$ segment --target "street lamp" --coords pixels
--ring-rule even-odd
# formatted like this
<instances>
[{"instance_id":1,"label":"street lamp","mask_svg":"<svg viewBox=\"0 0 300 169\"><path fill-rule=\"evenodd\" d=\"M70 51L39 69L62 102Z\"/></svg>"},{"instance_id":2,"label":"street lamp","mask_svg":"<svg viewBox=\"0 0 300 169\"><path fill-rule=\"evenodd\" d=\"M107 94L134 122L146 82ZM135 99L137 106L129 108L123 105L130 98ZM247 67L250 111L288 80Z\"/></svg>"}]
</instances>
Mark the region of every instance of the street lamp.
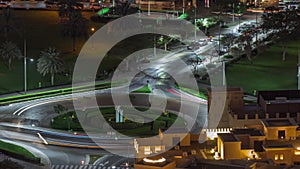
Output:
<instances>
[{"instance_id":1,"label":"street lamp","mask_svg":"<svg viewBox=\"0 0 300 169\"><path fill-rule=\"evenodd\" d=\"M148 0L148 16L150 16L150 0Z\"/></svg>"},{"instance_id":2,"label":"street lamp","mask_svg":"<svg viewBox=\"0 0 300 169\"><path fill-rule=\"evenodd\" d=\"M195 21L197 21L196 16L196 12L197 8L195 6L194 12L194 16L195 30L194 29L195 42L197 39L196 40L197 32L197 28L196 30L197 26L197 22Z\"/></svg>"},{"instance_id":3,"label":"street lamp","mask_svg":"<svg viewBox=\"0 0 300 169\"><path fill-rule=\"evenodd\" d=\"M23 42L24 44L23 48L25 49L23 49L24 55L24 94L28 93L27 92L27 59L26 61L27 57L27 47L26 40L25 37Z\"/></svg>"},{"instance_id":4,"label":"street lamp","mask_svg":"<svg viewBox=\"0 0 300 169\"><path fill-rule=\"evenodd\" d=\"M235 12L234 8L235 6L233 2L233 20L232 20L234 24L235 18Z\"/></svg>"}]
</instances>

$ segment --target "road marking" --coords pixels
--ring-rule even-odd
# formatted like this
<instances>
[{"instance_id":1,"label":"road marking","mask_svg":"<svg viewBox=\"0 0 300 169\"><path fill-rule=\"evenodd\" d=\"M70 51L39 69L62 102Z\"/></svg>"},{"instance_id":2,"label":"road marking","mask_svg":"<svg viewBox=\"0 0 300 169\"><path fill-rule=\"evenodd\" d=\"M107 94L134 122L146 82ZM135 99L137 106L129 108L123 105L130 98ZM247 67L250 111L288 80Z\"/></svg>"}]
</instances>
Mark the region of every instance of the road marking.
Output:
<instances>
[{"instance_id":1,"label":"road marking","mask_svg":"<svg viewBox=\"0 0 300 169\"><path fill-rule=\"evenodd\" d=\"M44 143L44 144L48 145L48 142L44 139L40 133L37 133L37 134L39 137Z\"/></svg>"},{"instance_id":2,"label":"road marking","mask_svg":"<svg viewBox=\"0 0 300 169\"><path fill-rule=\"evenodd\" d=\"M45 104L56 102L70 100L78 100L78 98L70 98L72 99L68 99L54 100L48 101L35 104L34 104L30 106L28 106L22 110L18 112L19 111L15 111L13 114L14 116L17 112L18 114L16 115L20 116L23 112L27 111L27 110L32 108L38 106Z\"/></svg>"}]
</instances>

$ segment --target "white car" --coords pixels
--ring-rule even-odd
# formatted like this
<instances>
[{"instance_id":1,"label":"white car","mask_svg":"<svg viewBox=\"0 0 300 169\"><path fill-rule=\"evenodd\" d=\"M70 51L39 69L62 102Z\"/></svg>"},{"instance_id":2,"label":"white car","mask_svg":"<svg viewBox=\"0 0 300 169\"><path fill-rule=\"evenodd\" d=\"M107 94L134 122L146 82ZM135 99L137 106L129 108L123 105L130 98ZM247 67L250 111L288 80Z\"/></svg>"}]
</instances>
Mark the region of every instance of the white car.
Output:
<instances>
[{"instance_id":1,"label":"white car","mask_svg":"<svg viewBox=\"0 0 300 169\"><path fill-rule=\"evenodd\" d=\"M6 2L0 2L0 8L5 8L9 6L10 5Z\"/></svg>"}]
</instances>

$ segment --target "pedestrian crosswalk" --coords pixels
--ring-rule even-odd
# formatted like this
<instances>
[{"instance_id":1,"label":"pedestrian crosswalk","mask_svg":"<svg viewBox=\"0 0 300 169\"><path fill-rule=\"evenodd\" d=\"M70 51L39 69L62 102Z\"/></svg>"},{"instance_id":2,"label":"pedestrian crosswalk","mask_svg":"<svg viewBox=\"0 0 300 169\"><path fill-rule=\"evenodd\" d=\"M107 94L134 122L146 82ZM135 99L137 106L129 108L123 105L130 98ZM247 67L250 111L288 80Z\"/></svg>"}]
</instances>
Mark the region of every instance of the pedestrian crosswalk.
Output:
<instances>
[{"instance_id":1,"label":"pedestrian crosswalk","mask_svg":"<svg viewBox=\"0 0 300 169\"><path fill-rule=\"evenodd\" d=\"M133 169L132 167L120 166L111 166L107 167L109 166L92 165L53 165L52 164L51 169Z\"/></svg>"}]
</instances>

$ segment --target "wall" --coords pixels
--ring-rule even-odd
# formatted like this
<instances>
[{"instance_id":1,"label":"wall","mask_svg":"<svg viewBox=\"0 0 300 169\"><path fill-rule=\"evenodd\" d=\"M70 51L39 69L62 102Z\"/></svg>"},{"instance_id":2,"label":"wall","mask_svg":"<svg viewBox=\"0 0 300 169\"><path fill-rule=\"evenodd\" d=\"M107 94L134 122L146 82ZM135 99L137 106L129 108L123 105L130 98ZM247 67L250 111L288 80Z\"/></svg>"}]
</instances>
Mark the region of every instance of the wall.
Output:
<instances>
[{"instance_id":1,"label":"wall","mask_svg":"<svg viewBox=\"0 0 300 169\"><path fill-rule=\"evenodd\" d=\"M293 164L293 150L292 148L288 148L284 149L285 148L279 149L280 148L275 149L276 148L272 149L267 149L266 152L266 158L272 159L275 163L276 164L284 164L289 165ZM278 155L278 159L276 161L275 158L276 153ZM283 160L280 159L280 155L283 155Z\"/></svg>"},{"instance_id":2,"label":"wall","mask_svg":"<svg viewBox=\"0 0 300 169\"><path fill-rule=\"evenodd\" d=\"M224 159L228 160L231 159L240 159L241 157L241 142L225 142L224 145Z\"/></svg>"},{"instance_id":3,"label":"wall","mask_svg":"<svg viewBox=\"0 0 300 169\"><path fill-rule=\"evenodd\" d=\"M264 132L266 136L266 139L269 140L278 140L278 131L281 130L285 130L285 134L286 136L285 140L295 139L297 135L296 128L297 130L297 127L293 127L291 126L289 127L264 127Z\"/></svg>"},{"instance_id":4,"label":"wall","mask_svg":"<svg viewBox=\"0 0 300 169\"><path fill-rule=\"evenodd\" d=\"M134 168L137 169L175 169L176 165L174 161L172 162L171 162L168 164L162 167L154 166L145 165L141 164L134 164Z\"/></svg>"},{"instance_id":5,"label":"wall","mask_svg":"<svg viewBox=\"0 0 300 169\"><path fill-rule=\"evenodd\" d=\"M168 146L173 146L173 138L176 137L180 137L180 146L190 146L190 134L164 134L163 139L163 145Z\"/></svg>"}]
</instances>

